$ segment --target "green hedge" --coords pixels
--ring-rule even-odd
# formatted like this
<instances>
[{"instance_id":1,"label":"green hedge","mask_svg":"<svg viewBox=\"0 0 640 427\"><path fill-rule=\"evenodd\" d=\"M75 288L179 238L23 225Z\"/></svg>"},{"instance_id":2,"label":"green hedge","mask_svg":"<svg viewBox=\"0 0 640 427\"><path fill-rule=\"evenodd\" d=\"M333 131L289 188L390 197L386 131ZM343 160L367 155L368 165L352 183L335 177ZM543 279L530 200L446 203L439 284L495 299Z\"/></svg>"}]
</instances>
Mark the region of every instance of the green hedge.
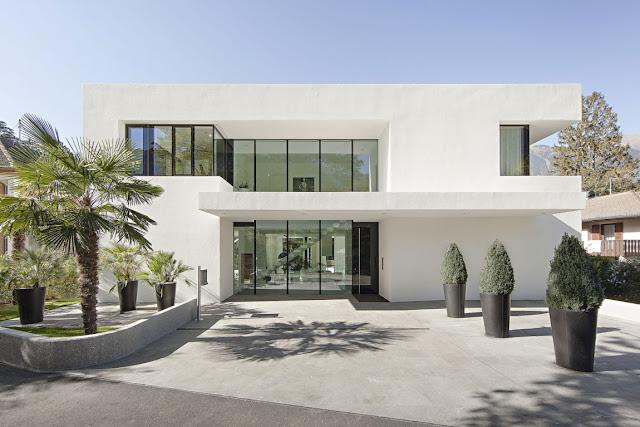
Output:
<instances>
[{"instance_id":1,"label":"green hedge","mask_svg":"<svg viewBox=\"0 0 640 427\"><path fill-rule=\"evenodd\" d=\"M500 241L496 239L489 249L485 257L479 279L479 288L480 292L485 294L504 295L512 293L515 282L513 269L507 251Z\"/></svg>"},{"instance_id":2,"label":"green hedge","mask_svg":"<svg viewBox=\"0 0 640 427\"><path fill-rule=\"evenodd\" d=\"M454 243L451 243L446 253L441 266L440 274L441 282L444 284L466 284L468 276L465 263L462 255L459 250L458 246Z\"/></svg>"},{"instance_id":3,"label":"green hedge","mask_svg":"<svg viewBox=\"0 0 640 427\"><path fill-rule=\"evenodd\" d=\"M550 265L550 270L547 282L546 303L551 307L576 311L589 311L599 308L604 298L604 291L597 277L592 258L584 249L577 237L565 233L560 243L555 249L555 253Z\"/></svg>"}]
</instances>

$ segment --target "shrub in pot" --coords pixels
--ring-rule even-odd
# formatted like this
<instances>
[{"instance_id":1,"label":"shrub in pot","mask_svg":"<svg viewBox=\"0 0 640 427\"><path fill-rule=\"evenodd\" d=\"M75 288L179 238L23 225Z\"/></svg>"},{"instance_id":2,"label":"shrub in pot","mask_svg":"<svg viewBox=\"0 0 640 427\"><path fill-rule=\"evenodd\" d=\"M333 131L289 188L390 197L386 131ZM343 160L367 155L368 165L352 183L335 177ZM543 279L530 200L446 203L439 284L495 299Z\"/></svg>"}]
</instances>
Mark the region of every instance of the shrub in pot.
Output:
<instances>
[{"instance_id":1,"label":"shrub in pot","mask_svg":"<svg viewBox=\"0 0 640 427\"><path fill-rule=\"evenodd\" d=\"M556 363L560 366L573 370L589 372L593 370L597 322L597 312L604 298L604 292L597 278L591 256L586 253L578 239L565 233L560 243L555 249L555 253L550 265L550 270L547 282L546 299L549 308Z\"/></svg>"},{"instance_id":2,"label":"shrub in pot","mask_svg":"<svg viewBox=\"0 0 640 427\"><path fill-rule=\"evenodd\" d=\"M15 268L14 272L16 280L23 287L16 287L14 291L15 299L18 305L21 324L28 324L37 323L43 321L44 315L44 308L46 293L46 288L43 284L52 277L56 277L60 269L61 264L64 259L60 254L44 247L37 247L39 248L27 249L15 256Z\"/></svg>"},{"instance_id":3,"label":"shrub in pot","mask_svg":"<svg viewBox=\"0 0 640 427\"><path fill-rule=\"evenodd\" d=\"M120 310L120 314L129 311L136 310L136 305L138 286L138 278L143 276L144 253L139 245L128 245L118 242L114 242L103 250L102 263L103 267L112 272L117 282L112 286L109 292L112 292L117 287L118 291Z\"/></svg>"},{"instance_id":4,"label":"shrub in pot","mask_svg":"<svg viewBox=\"0 0 640 427\"><path fill-rule=\"evenodd\" d=\"M447 316L454 318L461 318L465 316L465 306L466 284L468 276L465 263L463 257L455 243L451 243L445 255L440 272L440 276L444 291L446 304Z\"/></svg>"},{"instance_id":5,"label":"shrub in pot","mask_svg":"<svg viewBox=\"0 0 640 427\"><path fill-rule=\"evenodd\" d=\"M511 294L514 288L515 279L513 269L507 252L502 243L497 238L491 246L485 257L479 279L479 284L482 312L486 335L499 338L508 338L509 330L511 299Z\"/></svg>"},{"instance_id":6,"label":"shrub in pot","mask_svg":"<svg viewBox=\"0 0 640 427\"><path fill-rule=\"evenodd\" d=\"M183 273L193 269L174 258L174 252L162 251L156 251L147 256L147 267L149 271L147 278L148 283L155 288L156 298L158 310L163 310L175 304L176 282L177 278Z\"/></svg>"}]
</instances>

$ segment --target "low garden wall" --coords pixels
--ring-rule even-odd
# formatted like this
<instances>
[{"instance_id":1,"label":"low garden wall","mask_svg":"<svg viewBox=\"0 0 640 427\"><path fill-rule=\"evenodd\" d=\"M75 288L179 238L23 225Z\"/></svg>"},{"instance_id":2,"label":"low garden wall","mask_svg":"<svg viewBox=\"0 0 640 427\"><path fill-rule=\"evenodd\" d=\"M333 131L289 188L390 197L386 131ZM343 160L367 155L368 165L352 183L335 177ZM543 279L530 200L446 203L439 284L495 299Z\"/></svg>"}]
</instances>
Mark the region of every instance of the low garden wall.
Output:
<instances>
[{"instance_id":1,"label":"low garden wall","mask_svg":"<svg viewBox=\"0 0 640 427\"><path fill-rule=\"evenodd\" d=\"M640 323L640 304L637 304L626 302L609 299L605 299L599 311L599 314L623 320Z\"/></svg>"},{"instance_id":2,"label":"low garden wall","mask_svg":"<svg viewBox=\"0 0 640 427\"><path fill-rule=\"evenodd\" d=\"M113 361L129 355L192 320L196 318L197 301L193 299L156 313L146 318L116 330L87 336L56 338L46 337L11 329L0 327L0 362L14 366L39 371L55 371L77 369Z\"/></svg>"}]
</instances>

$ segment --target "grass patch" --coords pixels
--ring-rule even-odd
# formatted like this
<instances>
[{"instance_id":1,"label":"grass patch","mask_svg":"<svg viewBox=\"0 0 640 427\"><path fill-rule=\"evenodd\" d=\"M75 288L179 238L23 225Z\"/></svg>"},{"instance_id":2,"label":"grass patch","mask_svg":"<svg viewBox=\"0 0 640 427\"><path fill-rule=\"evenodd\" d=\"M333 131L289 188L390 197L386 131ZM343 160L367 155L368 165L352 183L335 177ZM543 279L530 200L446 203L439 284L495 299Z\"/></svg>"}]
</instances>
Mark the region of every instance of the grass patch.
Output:
<instances>
[{"instance_id":1,"label":"grass patch","mask_svg":"<svg viewBox=\"0 0 640 427\"><path fill-rule=\"evenodd\" d=\"M18 306L9 304L9 305L0 306L0 321L8 320L19 317ZM49 310L69 305L75 304L80 302L80 299L60 299L58 300L51 300L45 302L45 310Z\"/></svg>"},{"instance_id":2,"label":"grass patch","mask_svg":"<svg viewBox=\"0 0 640 427\"><path fill-rule=\"evenodd\" d=\"M12 327L9 329L12 329L39 335L50 337L67 337L84 336L84 329L80 328L73 328L51 327ZM98 333L101 333L115 330L118 328L106 327L98 327Z\"/></svg>"}]
</instances>

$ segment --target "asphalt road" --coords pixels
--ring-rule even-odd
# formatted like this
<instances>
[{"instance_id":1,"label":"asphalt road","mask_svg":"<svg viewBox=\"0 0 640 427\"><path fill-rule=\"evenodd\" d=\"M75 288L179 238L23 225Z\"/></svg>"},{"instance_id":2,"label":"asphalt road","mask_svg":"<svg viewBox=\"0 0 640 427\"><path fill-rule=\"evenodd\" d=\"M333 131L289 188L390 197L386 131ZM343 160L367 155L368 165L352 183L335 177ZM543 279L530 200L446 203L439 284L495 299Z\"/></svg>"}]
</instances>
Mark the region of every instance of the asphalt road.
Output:
<instances>
[{"instance_id":1,"label":"asphalt road","mask_svg":"<svg viewBox=\"0 0 640 427\"><path fill-rule=\"evenodd\" d=\"M368 427L389 426L414 426L426 424L363 415L204 394L118 382L70 377L57 374L36 373L0 364L0 425L7 426L40 425L49 427L64 426L172 426L306 426L364 426Z\"/></svg>"}]
</instances>

